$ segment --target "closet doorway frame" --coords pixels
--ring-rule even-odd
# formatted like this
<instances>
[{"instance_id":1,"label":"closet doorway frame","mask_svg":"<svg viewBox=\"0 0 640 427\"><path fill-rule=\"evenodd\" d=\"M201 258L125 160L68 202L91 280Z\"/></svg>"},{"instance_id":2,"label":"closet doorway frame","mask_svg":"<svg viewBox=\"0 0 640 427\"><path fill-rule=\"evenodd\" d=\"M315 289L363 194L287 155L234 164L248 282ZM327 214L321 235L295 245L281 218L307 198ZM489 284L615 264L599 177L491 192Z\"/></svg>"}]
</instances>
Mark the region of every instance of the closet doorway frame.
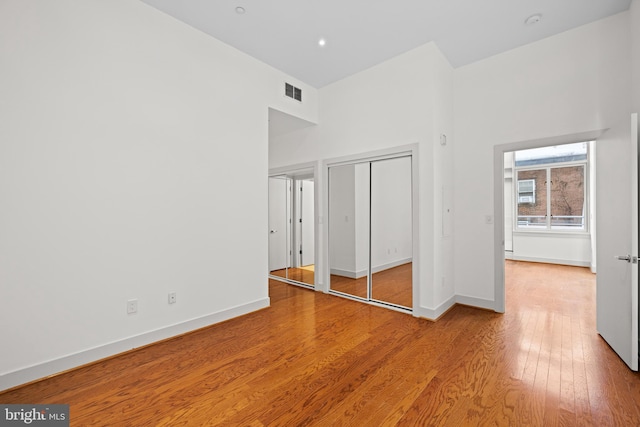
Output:
<instances>
[{"instance_id":1,"label":"closet doorway frame","mask_svg":"<svg viewBox=\"0 0 640 427\"><path fill-rule=\"evenodd\" d=\"M324 223L322 229L322 237L323 245L322 252L323 264L322 291L329 294L368 304L418 316L420 312L419 306L420 298L420 250L420 236L419 221L420 215L419 182L419 143L395 147L328 159L322 162L322 214L319 218L320 223ZM330 279L329 228L328 224L329 214L329 171L331 167L398 158L411 156L411 170L412 187L411 191L412 205L412 306L410 310L390 304L386 304L371 300L367 300L339 292L331 291L330 286Z\"/></svg>"}]
</instances>

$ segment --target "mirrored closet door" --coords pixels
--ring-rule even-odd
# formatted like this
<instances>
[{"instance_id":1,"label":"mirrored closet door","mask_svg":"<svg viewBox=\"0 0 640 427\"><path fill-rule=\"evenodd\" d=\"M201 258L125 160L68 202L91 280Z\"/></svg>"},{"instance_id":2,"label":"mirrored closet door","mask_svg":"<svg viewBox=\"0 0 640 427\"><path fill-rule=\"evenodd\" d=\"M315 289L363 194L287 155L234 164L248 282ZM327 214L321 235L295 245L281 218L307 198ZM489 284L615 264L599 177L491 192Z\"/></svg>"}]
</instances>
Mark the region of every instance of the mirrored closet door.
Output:
<instances>
[{"instance_id":1,"label":"mirrored closet door","mask_svg":"<svg viewBox=\"0 0 640 427\"><path fill-rule=\"evenodd\" d=\"M411 157L398 158L373 162L371 164L371 296L373 301L379 301L403 307L412 308L412 302L412 184Z\"/></svg>"},{"instance_id":2,"label":"mirrored closet door","mask_svg":"<svg viewBox=\"0 0 640 427\"><path fill-rule=\"evenodd\" d=\"M369 300L369 225L370 167L369 163L352 164L342 165L329 168L329 247L330 289L333 291Z\"/></svg>"},{"instance_id":3,"label":"mirrored closet door","mask_svg":"<svg viewBox=\"0 0 640 427\"><path fill-rule=\"evenodd\" d=\"M411 156L333 166L329 167L329 240L330 290L338 294L410 310L413 306L412 261L412 173Z\"/></svg>"},{"instance_id":4,"label":"mirrored closet door","mask_svg":"<svg viewBox=\"0 0 640 427\"><path fill-rule=\"evenodd\" d=\"M271 277L297 284L312 287L315 283L315 237L314 186L313 175L299 173L269 177L269 273Z\"/></svg>"},{"instance_id":5,"label":"mirrored closet door","mask_svg":"<svg viewBox=\"0 0 640 427\"><path fill-rule=\"evenodd\" d=\"M290 198L291 190L291 180L285 176L269 177L269 270L271 275L283 278L287 278L287 270L291 265L290 228L291 217L289 213L291 209L291 202Z\"/></svg>"}]
</instances>

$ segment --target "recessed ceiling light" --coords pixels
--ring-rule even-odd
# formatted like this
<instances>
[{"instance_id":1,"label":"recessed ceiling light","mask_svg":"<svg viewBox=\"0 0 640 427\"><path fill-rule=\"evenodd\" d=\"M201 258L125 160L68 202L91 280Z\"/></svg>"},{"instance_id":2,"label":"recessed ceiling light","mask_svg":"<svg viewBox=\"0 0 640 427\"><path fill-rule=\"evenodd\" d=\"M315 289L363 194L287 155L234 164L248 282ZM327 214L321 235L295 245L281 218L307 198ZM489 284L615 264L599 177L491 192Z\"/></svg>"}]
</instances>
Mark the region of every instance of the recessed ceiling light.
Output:
<instances>
[{"instance_id":1,"label":"recessed ceiling light","mask_svg":"<svg viewBox=\"0 0 640 427\"><path fill-rule=\"evenodd\" d=\"M536 24L541 20L542 16L541 14L534 14L526 19L525 22L526 25L532 25Z\"/></svg>"},{"instance_id":2,"label":"recessed ceiling light","mask_svg":"<svg viewBox=\"0 0 640 427\"><path fill-rule=\"evenodd\" d=\"M318 45L321 47L324 47L326 44L326 39L322 38L321 37L318 41Z\"/></svg>"},{"instance_id":3,"label":"recessed ceiling light","mask_svg":"<svg viewBox=\"0 0 640 427\"><path fill-rule=\"evenodd\" d=\"M244 14L246 11L244 7L239 6L235 8L236 13L239 14Z\"/></svg>"}]
</instances>

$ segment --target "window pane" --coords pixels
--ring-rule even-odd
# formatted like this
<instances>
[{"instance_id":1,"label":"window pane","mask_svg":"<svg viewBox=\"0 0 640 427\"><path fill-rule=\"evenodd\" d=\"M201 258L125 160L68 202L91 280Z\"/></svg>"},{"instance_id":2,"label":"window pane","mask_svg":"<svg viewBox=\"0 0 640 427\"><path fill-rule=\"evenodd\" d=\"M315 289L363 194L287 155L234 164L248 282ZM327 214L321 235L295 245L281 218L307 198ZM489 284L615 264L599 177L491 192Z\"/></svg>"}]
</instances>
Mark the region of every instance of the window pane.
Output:
<instances>
[{"instance_id":1,"label":"window pane","mask_svg":"<svg viewBox=\"0 0 640 427\"><path fill-rule=\"evenodd\" d=\"M518 181L516 198L517 202L517 228L524 228L528 229L535 228L546 228L546 210L547 206L546 183L547 169L538 169L536 170L517 171L517 178Z\"/></svg>"},{"instance_id":2,"label":"window pane","mask_svg":"<svg viewBox=\"0 0 640 427\"><path fill-rule=\"evenodd\" d=\"M585 228L585 200L584 167L582 166L551 168L551 229L566 229L581 230Z\"/></svg>"},{"instance_id":3,"label":"window pane","mask_svg":"<svg viewBox=\"0 0 640 427\"><path fill-rule=\"evenodd\" d=\"M515 160L516 166L528 166L553 163L587 160L587 142L576 143L532 149L524 150L515 152Z\"/></svg>"}]
</instances>

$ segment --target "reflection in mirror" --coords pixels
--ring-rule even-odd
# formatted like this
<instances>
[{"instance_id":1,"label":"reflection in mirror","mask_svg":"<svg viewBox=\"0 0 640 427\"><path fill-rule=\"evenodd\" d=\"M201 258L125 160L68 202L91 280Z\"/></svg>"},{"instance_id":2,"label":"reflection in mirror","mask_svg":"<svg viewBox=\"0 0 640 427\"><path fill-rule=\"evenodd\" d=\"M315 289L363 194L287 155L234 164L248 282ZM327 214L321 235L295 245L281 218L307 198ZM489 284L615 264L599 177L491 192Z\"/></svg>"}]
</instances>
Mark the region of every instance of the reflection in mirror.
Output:
<instances>
[{"instance_id":1,"label":"reflection in mirror","mask_svg":"<svg viewBox=\"0 0 640 427\"><path fill-rule=\"evenodd\" d=\"M287 269L290 265L289 229L290 217L290 203L289 190L291 183L287 177L269 177L269 270L271 275L287 278Z\"/></svg>"},{"instance_id":2,"label":"reflection in mirror","mask_svg":"<svg viewBox=\"0 0 640 427\"><path fill-rule=\"evenodd\" d=\"M371 264L372 268L371 289L371 299L408 308L412 307L412 187L411 156L371 162Z\"/></svg>"},{"instance_id":3,"label":"reflection in mirror","mask_svg":"<svg viewBox=\"0 0 640 427\"><path fill-rule=\"evenodd\" d=\"M269 267L270 275L284 279L291 282L313 286L315 282L315 238L314 189L313 172L300 173L269 177Z\"/></svg>"},{"instance_id":4,"label":"reflection in mirror","mask_svg":"<svg viewBox=\"0 0 640 427\"><path fill-rule=\"evenodd\" d=\"M314 230L314 181L310 178L305 179L296 177L293 182L295 190L293 196L294 201L292 234L293 242L292 266L288 270L288 278L294 281L304 283L310 285L314 285L315 268Z\"/></svg>"},{"instance_id":5,"label":"reflection in mirror","mask_svg":"<svg viewBox=\"0 0 640 427\"><path fill-rule=\"evenodd\" d=\"M362 298L369 299L368 285L369 255L369 180L370 167L369 163L362 163L334 166L329 168L329 248L330 290L339 292Z\"/></svg>"}]
</instances>

